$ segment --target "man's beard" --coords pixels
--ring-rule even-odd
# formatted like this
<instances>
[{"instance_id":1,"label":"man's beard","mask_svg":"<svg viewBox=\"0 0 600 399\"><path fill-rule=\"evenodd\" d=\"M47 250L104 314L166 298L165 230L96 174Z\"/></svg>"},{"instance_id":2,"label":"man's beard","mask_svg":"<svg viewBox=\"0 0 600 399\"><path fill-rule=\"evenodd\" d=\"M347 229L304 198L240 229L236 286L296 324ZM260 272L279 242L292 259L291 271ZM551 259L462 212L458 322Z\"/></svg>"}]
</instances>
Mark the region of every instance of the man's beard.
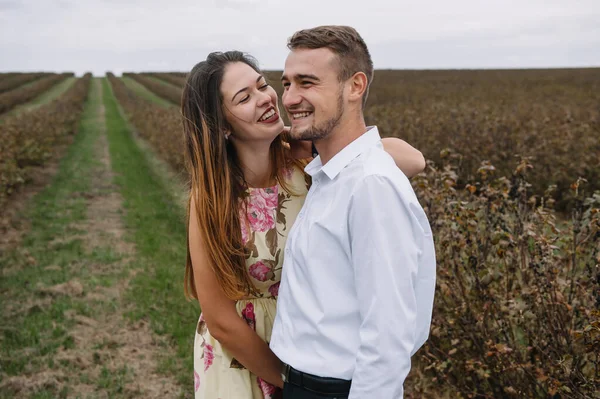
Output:
<instances>
[{"instance_id":1,"label":"man's beard","mask_svg":"<svg viewBox=\"0 0 600 399\"><path fill-rule=\"evenodd\" d=\"M296 140L319 140L325 138L330 135L334 128L338 126L341 118L344 112L343 99L343 89L338 93L337 104L337 112L335 116L317 125L311 125L304 130L299 132L293 126L289 134Z\"/></svg>"}]
</instances>

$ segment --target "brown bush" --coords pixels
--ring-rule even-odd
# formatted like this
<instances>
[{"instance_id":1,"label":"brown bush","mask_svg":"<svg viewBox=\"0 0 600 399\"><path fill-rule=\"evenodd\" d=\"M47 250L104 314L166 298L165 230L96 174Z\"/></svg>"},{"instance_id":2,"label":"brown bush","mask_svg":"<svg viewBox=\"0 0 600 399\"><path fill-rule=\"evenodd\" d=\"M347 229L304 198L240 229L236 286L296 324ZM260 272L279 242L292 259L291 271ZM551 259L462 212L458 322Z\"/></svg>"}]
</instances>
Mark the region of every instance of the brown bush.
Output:
<instances>
[{"instance_id":1,"label":"brown bush","mask_svg":"<svg viewBox=\"0 0 600 399\"><path fill-rule=\"evenodd\" d=\"M600 189L600 69L504 71L376 71L366 111L367 122L379 125L384 135L398 135L420 149L427 158L440 163L440 149L449 148L464 155L457 167L460 185L478 178L477 170L482 162L489 161L497 168L500 175L510 175L516 161L521 157L531 157L534 169L529 172L533 193L541 195L550 184L558 186L553 195L559 209L565 211L570 207L568 196L569 185L579 177L585 177L593 189Z\"/></svg>"},{"instance_id":2,"label":"brown bush","mask_svg":"<svg viewBox=\"0 0 600 399\"><path fill-rule=\"evenodd\" d=\"M438 263L438 279L430 340L417 355L418 374L429 376L427 381L413 381L415 397L430 397L432 385L439 391L452 392L451 397L476 398L550 398L592 398L599 393L600 384L600 191L584 200L581 179L571 186L572 220L561 219L544 204L549 200L550 190L542 199L531 198L527 178L533 166L523 159L511 176L494 178L494 167L487 162L478 169L479 181L458 189L457 163L463 159L445 150L443 169L430 164L427 172L412 181L429 217L434 233Z\"/></svg>"},{"instance_id":3,"label":"brown bush","mask_svg":"<svg viewBox=\"0 0 600 399\"><path fill-rule=\"evenodd\" d=\"M7 112L13 108L34 98L41 94L68 77L73 76L72 72L58 75L53 74L49 76L41 78L30 85L26 87L19 87L13 90L0 94L0 114Z\"/></svg>"},{"instance_id":4,"label":"brown bush","mask_svg":"<svg viewBox=\"0 0 600 399\"><path fill-rule=\"evenodd\" d=\"M2 120L0 127L2 138L0 142L0 205L20 185L25 184L28 180L28 167L42 165L50 157L55 146L63 141L65 137L76 133L80 115L85 103L89 89L91 74L86 74L57 99L32 111L9 116Z\"/></svg>"},{"instance_id":5,"label":"brown bush","mask_svg":"<svg viewBox=\"0 0 600 399\"><path fill-rule=\"evenodd\" d=\"M5 74L0 81L0 93L3 93L7 91L12 90L20 86L33 81L49 75L49 73L12 73L10 74Z\"/></svg>"}]
</instances>

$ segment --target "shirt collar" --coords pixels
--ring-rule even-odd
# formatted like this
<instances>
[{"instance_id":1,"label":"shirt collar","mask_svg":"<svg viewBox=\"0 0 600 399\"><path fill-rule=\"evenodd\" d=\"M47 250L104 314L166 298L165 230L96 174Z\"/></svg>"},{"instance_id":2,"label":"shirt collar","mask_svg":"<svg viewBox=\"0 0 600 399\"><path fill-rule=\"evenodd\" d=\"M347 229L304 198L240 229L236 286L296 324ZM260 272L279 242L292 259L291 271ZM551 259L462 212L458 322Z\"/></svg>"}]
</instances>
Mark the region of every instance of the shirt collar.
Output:
<instances>
[{"instance_id":1,"label":"shirt collar","mask_svg":"<svg viewBox=\"0 0 600 399\"><path fill-rule=\"evenodd\" d=\"M332 180L354 159L366 150L370 148L382 140L375 125L367 128L366 132L350 143L339 152L325 165L322 164L320 156L318 156L305 167L305 172L314 178L318 173L322 171Z\"/></svg>"}]
</instances>

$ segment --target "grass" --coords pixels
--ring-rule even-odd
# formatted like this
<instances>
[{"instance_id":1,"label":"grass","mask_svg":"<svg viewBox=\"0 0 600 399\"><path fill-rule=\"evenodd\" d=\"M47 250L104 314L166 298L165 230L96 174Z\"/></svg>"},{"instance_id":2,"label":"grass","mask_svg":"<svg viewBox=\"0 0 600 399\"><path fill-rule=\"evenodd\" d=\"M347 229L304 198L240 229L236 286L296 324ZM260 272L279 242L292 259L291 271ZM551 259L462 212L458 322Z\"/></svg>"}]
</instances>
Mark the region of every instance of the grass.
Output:
<instances>
[{"instance_id":1,"label":"grass","mask_svg":"<svg viewBox=\"0 0 600 399\"><path fill-rule=\"evenodd\" d=\"M122 80L128 88L132 90L135 94L141 97L158 105L165 107L171 107L176 106L169 101L162 98L153 93L141 84L131 78L127 77L121 77Z\"/></svg>"},{"instance_id":2,"label":"grass","mask_svg":"<svg viewBox=\"0 0 600 399\"><path fill-rule=\"evenodd\" d=\"M30 231L24 237L20 246L0 255L0 269L2 276L0 280L0 310L3 320L0 338L0 382L3 377L20 375L25 372L29 374L48 367L48 360L61 348L73 348L74 342L69 332L74 322L64 315L70 309L82 314L90 313L88 306L77 298L69 296L45 297L40 288L60 284L76 278L87 286L91 273L90 266L100 263L109 263L119 259L115 256L107 256L106 251L96 251L86 254L77 224L85 219L87 206L84 193L89 192L91 174L99 162L94 156L94 147L102 131L98 123L97 109L101 105L98 87L93 85L81 120L79 132L65 157L61 160L58 172L51 184L34 198L23 216L31 223ZM34 395L38 398L64 396L51 387L42 389ZM9 393L0 390L0 398L11 397Z\"/></svg>"},{"instance_id":3,"label":"grass","mask_svg":"<svg viewBox=\"0 0 600 399\"><path fill-rule=\"evenodd\" d=\"M145 318L150 320L151 327L156 333L168 335L176 346L178 362L165 361L162 365L165 371L176 374L178 381L185 386L189 384L189 380L193 364L193 335L199 312L197 305L186 301L183 295L183 275L186 256L186 233L184 219L184 210L174 194L179 188L157 169L154 157L147 149L142 150L136 143L127 122L123 117L106 78L103 84L110 153L126 211L125 224L134 233L132 238L136 246L138 267L142 269L131 282L130 298L136 305L136 310L129 315L135 320Z\"/></svg>"}]
</instances>

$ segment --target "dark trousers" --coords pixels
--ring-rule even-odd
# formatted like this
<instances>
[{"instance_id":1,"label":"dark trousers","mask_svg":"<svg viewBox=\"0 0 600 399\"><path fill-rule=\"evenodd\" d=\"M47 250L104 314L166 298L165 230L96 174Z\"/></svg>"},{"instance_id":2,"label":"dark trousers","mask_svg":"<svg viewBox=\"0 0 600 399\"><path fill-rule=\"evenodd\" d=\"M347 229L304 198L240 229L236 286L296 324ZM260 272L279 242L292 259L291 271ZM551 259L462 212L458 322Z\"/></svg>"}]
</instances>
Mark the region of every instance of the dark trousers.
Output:
<instances>
[{"instance_id":1,"label":"dark trousers","mask_svg":"<svg viewBox=\"0 0 600 399\"><path fill-rule=\"evenodd\" d=\"M283 399L347 399L349 395L347 394L343 395L335 394L325 394L313 392L306 389L290 383L285 383L283 391Z\"/></svg>"}]
</instances>

